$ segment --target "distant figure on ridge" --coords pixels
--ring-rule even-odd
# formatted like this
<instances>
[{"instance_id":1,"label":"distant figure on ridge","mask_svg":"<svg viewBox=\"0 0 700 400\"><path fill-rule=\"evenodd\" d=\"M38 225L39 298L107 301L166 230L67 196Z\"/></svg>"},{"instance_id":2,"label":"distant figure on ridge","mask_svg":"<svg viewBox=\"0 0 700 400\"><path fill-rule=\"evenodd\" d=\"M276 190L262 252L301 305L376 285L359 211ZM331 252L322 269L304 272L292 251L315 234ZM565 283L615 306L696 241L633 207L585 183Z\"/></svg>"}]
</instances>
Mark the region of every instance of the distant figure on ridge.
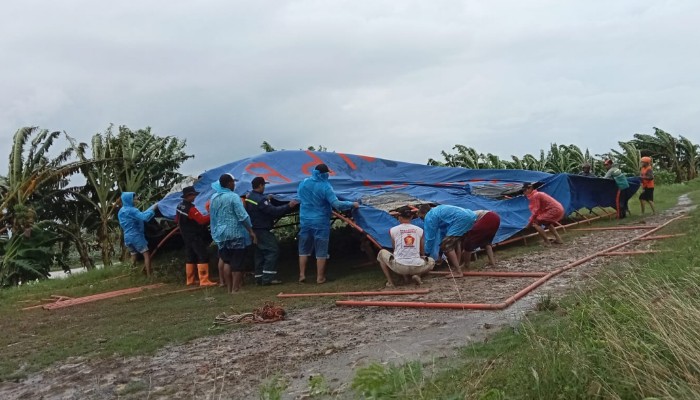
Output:
<instances>
[{"instance_id":1,"label":"distant figure on ridge","mask_svg":"<svg viewBox=\"0 0 700 400\"><path fill-rule=\"evenodd\" d=\"M653 160L649 157L641 157L641 167L640 174L643 190L639 197L640 202L641 212L643 215L645 212L645 202L649 204L653 214L655 214L654 199L654 176L651 164Z\"/></svg>"}]
</instances>

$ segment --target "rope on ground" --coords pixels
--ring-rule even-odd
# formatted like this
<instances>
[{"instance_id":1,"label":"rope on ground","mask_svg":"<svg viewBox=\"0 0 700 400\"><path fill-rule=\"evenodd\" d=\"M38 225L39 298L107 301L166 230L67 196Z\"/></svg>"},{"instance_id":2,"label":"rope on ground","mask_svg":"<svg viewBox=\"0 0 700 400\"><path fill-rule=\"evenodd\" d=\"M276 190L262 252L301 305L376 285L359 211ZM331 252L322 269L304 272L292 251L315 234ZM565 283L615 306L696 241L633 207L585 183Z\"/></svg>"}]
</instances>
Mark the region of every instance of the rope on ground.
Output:
<instances>
[{"instance_id":1,"label":"rope on ground","mask_svg":"<svg viewBox=\"0 0 700 400\"><path fill-rule=\"evenodd\" d=\"M266 323L279 321L285 319L286 311L281 307L272 303L267 303L263 306L252 311L254 312L228 315L224 312L217 316L214 321L214 325L223 325L241 323Z\"/></svg>"}]
</instances>

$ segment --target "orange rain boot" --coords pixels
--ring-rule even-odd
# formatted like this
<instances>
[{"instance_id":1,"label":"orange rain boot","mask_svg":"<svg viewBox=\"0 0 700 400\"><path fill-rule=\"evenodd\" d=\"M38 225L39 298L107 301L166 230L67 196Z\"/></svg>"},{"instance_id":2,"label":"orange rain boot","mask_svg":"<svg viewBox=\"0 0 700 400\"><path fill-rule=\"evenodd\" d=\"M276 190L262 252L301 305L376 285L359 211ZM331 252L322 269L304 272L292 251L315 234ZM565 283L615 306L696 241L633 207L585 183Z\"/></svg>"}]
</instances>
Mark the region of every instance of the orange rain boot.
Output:
<instances>
[{"instance_id":1,"label":"orange rain boot","mask_svg":"<svg viewBox=\"0 0 700 400\"><path fill-rule=\"evenodd\" d=\"M218 284L215 282L211 282L208 277L209 273L209 265L207 264L199 264L197 265L198 269L198 272L199 276L200 286L215 286Z\"/></svg>"},{"instance_id":2,"label":"orange rain boot","mask_svg":"<svg viewBox=\"0 0 700 400\"><path fill-rule=\"evenodd\" d=\"M190 286L195 284L195 264L186 264L186 285Z\"/></svg>"}]
</instances>

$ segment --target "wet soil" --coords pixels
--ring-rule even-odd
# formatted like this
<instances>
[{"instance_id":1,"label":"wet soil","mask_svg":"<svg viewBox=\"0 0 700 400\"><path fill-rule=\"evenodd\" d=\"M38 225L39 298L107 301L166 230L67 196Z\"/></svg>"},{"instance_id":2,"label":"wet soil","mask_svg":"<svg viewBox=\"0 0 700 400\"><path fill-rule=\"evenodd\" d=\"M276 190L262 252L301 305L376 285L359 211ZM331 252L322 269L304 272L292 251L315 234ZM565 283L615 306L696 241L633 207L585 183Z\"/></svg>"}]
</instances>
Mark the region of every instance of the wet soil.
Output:
<instances>
[{"instance_id":1,"label":"wet soil","mask_svg":"<svg viewBox=\"0 0 700 400\"><path fill-rule=\"evenodd\" d=\"M152 356L120 357L105 359L71 358L32 375L20 382L0 382L0 399L62 399L163 398L236 399L259 398L260 385L272 377L280 377L287 385L283 398L294 399L309 398L309 377L321 374L333 393L332 398L353 398L349 388L355 369L373 362L398 363L414 360L426 362L455 354L459 347L484 339L504 326L515 326L525 313L533 310L541 296L559 296L593 276L603 267L613 267L625 258L597 257L589 262L557 276L507 309L500 311L475 311L386 308L356 308L336 307L331 297L326 305L291 311L287 320L268 324L259 324L220 335L197 339L183 345L165 347ZM550 271L643 233L644 229L589 232L566 240L566 244L547 247L532 244L521 255L502 260L492 269L502 271ZM398 301L499 303L533 282L538 278L500 278L470 277L456 280L435 276L425 279L423 287L431 290L430 294L401 296ZM634 225L658 225L691 207L688 198L682 196L677 207L661 215L651 216ZM653 241L639 241L623 249L628 250L649 248ZM376 297L370 300L388 300Z\"/></svg>"}]
</instances>

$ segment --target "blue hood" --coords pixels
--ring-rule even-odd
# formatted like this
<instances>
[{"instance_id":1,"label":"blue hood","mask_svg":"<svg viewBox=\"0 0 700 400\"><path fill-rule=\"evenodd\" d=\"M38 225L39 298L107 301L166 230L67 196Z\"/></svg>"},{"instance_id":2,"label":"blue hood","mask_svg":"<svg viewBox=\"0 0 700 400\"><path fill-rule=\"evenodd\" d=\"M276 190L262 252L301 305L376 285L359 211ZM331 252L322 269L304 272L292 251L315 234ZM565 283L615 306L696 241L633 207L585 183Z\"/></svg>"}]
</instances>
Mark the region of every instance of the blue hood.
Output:
<instances>
[{"instance_id":1,"label":"blue hood","mask_svg":"<svg viewBox=\"0 0 700 400\"><path fill-rule=\"evenodd\" d=\"M133 207L134 205L134 192L123 192L121 195L122 206L125 207Z\"/></svg>"}]
</instances>

